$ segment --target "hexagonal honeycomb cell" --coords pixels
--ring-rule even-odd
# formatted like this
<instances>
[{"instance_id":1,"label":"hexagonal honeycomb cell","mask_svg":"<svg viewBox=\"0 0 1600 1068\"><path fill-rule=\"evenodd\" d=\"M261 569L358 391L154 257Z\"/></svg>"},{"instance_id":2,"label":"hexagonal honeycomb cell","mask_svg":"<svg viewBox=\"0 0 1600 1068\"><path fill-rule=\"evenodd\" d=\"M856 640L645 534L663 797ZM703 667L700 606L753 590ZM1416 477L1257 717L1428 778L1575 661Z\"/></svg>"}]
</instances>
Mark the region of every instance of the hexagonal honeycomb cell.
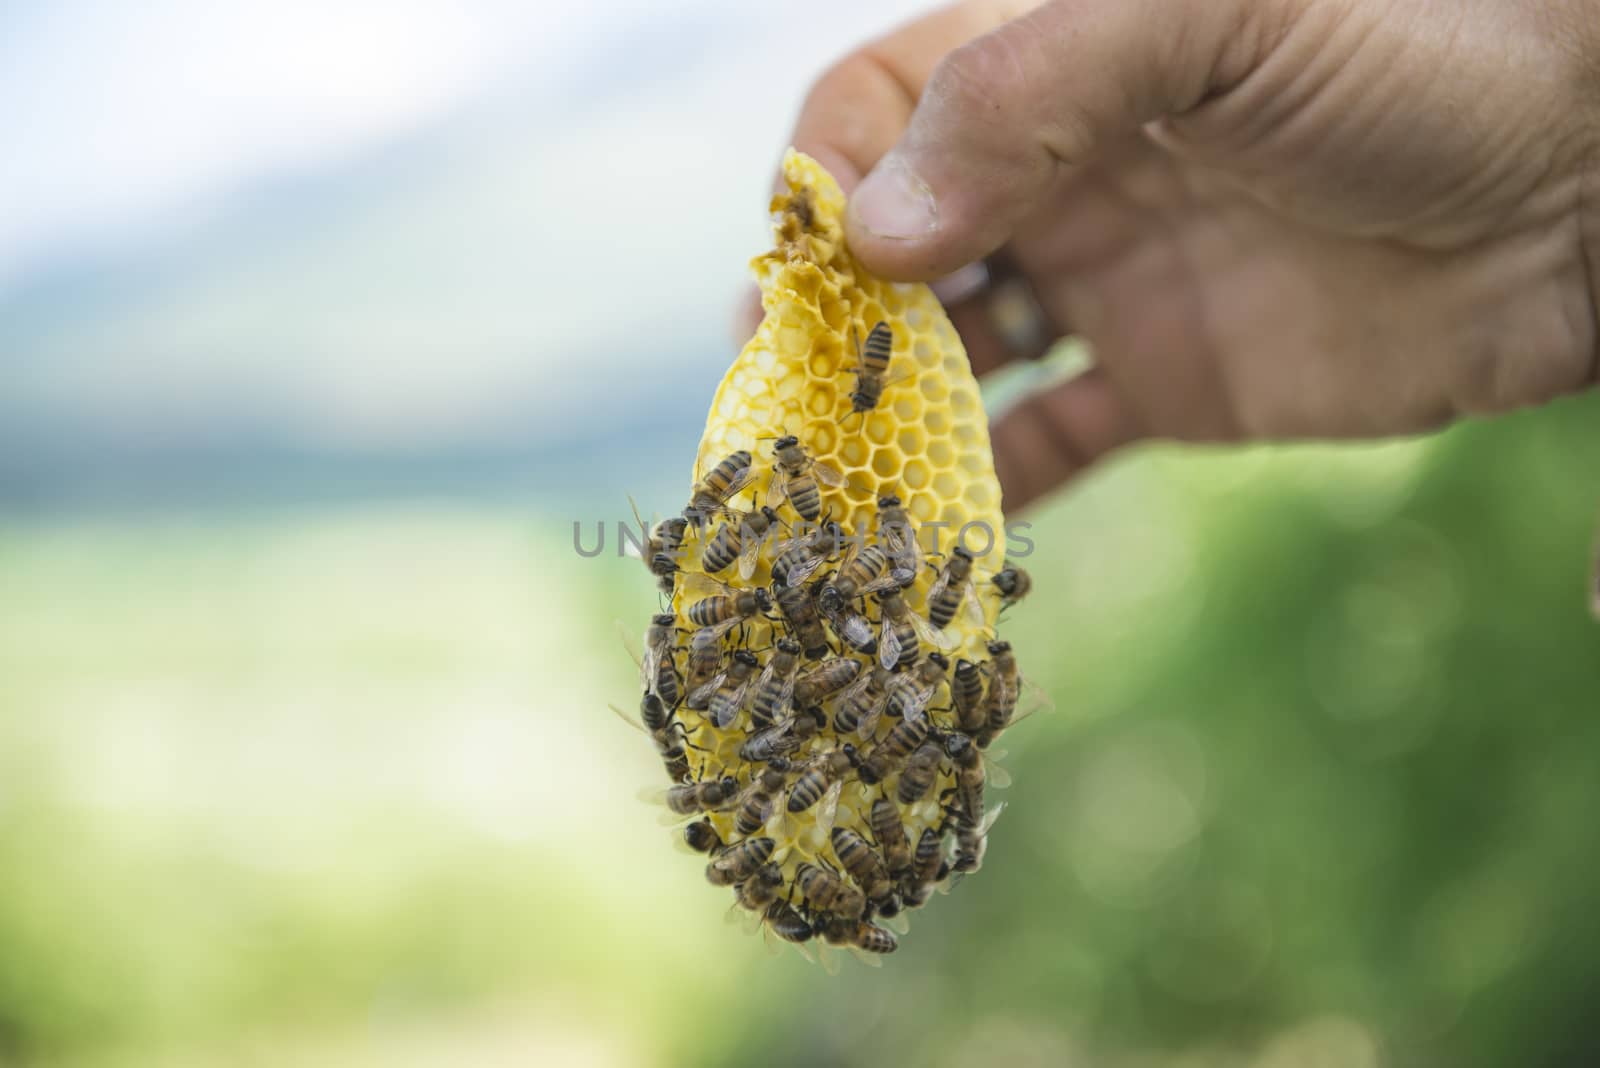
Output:
<instances>
[{"instance_id":1,"label":"hexagonal honeycomb cell","mask_svg":"<svg viewBox=\"0 0 1600 1068\"><path fill-rule=\"evenodd\" d=\"M792 433L809 445L815 458L842 471L850 489L824 492L832 517L851 529L861 529L882 493L898 493L909 505L960 527L967 522L987 523L993 531L1002 529L999 486L994 474L986 415L962 342L932 292L924 285L886 282L865 273L845 246L842 221L845 198L832 178L807 156L791 152L783 163L789 189L773 199L778 247L751 262L762 291L765 320L727 373L716 394L698 452L695 474L711 469L727 454L758 441L770 450L771 439ZM900 453L899 473L910 458L925 457L930 441L945 437L949 450L933 461L934 472L952 472L959 484L954 493L936 492L937 478L916 489L879 474L869 452L844 454L840 446L862 432L873 443ZM888 382L872 415L864 420L850 407L858 345L881 319L893 332ZM981 473L956 472L962 455L977 457ZM779 383L803 383L796 392L778 390ZM932 493L929 506L912 504Z\"/></svg>"},{"instance_id":2,"label":"hexagonal honeycomb cell","mask_svg":"<svg viewBox=\"0 0 1600 1068\"><path fill-rule=\"evenodd\" d=\"M953 872L976 870L996 807L984 811L984 782L1003 786L980 749L1009 724L1022 683L1007 648L995 644L1005 537L986 417L960 338L927 286L884 282L866 273L843 244L844 195L817 163L792 150L783 161L787 190L773 198L775 248L751 262L763 293L764 321L727 372L712 401L695 463L688 523L663 580L672 586L672 634L663 636L653 674L646 659L644 709L658 696L668 723L652 733L681 798L692 798L683 819L709 842L708 879L735 888L738 901L788 941L848 945L867 956L895 948L889 930ZM877 802L888 802L911 848L932 841L935 877L916 882L901 868L892 886L857 869L868 854L888 864L891 852L870 816ZM846 592L845 575L884 541L879 500L897 495L917 531L920 554L901 547L861 593ZM849 660L857 678L881 680L887 694L860 725L845 725L851 689L793 702L811 671ZM959 719L954 682L958 668L977 678L983 710L1006 704L993 729ZM846 540L817 554L811 575L790 585L786 560L820 527L833 522ZM781 593L799 593L819 608L834 593L839 614L822 612L810 648L798 656L807 632L775 605ZM939 627L934 589L957 560L957 538L974 553L970 582L949 582L958 606ZM877 347L887 330L888 361L878 402L858 412L851 395L874 370L862 360ZM731 529L752 537L746 516L770 514L776 521L734 567L727 544ZM921 792L905 788L911 762L898 741L919 730L929 778ZM769 735L791 746L774 759L751 748ZM835 899L830 880L860 892ZM808 788L821 767L825 787Z\"/></svg>"}]
</instances>

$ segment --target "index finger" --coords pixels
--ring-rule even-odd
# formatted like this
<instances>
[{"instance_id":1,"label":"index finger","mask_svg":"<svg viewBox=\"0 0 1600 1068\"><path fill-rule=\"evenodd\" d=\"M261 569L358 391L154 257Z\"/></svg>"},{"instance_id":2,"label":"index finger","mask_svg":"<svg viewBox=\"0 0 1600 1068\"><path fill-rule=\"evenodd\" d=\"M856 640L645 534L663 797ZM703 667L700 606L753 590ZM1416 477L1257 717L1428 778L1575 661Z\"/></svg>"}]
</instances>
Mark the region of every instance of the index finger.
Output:
<instances>
[{"instance_id":1,"label":"index finger","mask_svg":"<svg viewBox=\"0 0 1600 1068\"><path fill-rule=\"evenodd\" d=\"M792 135L792 146L811 156L831 172L848 195L866 173L900 138L936 64L949 52L1037 6L1015 0L965 0L908 23L847 55L822 75L809 91Z\"/></svg>"}]
</instances>

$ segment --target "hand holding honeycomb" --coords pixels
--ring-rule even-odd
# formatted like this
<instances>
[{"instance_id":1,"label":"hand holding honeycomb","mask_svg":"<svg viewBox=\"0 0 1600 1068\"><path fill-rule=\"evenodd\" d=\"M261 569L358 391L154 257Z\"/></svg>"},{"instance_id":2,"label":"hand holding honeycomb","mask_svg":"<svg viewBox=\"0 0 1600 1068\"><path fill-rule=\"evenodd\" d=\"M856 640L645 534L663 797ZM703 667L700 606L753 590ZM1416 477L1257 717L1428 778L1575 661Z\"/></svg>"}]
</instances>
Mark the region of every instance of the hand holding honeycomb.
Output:
<instances>
[{"instance_id":1,"label":"hand holding honeycomb","mask_svg":"<svg viewBox=\"0 0 1600 1068\"><path fill-rule=\"evenodd\" d=\"M763 292L764 322L730 368L712 401L684 517L656 526L647 559L673 606L652 621L641 666L641 721L661 752L673 783L659 792L690 845L709 856L707 872L778 939L850 946L868 960L895 949L905 914L955 875L977 870L998 807L984 793L1006 780L984 751L1016 714L1023 684L1014 658L995 630L999 609L1027 591L1027 576L1005 562L1003 520L985 413L961 341L927 286L884 282L864 272L843 243L843 193L813 160L792 150L783 161L787 190L773 198L776 247L751 263Z\"/></svg>"}]
</instances>

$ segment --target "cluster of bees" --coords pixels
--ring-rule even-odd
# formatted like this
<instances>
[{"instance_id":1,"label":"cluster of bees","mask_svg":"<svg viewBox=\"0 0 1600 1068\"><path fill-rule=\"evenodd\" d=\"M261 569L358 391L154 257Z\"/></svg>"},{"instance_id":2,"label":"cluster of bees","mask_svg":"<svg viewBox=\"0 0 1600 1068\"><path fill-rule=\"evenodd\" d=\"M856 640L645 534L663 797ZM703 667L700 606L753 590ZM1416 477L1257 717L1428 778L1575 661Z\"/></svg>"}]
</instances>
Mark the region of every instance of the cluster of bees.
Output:
<instances>
[{"instance_id":1,"label":"cluster of bees","mask_svg":"<svg viewBox=\"0 0 1600 1068\"><path fill-rule=\"evenodd\" d=\"M989 746L1022 713L1025 686L1009 644L997 639L988 620L1029 592L1029 576L1009 562L987 574L965 548L925 552L898 496L878 497L875 530L847 531L822 510L827 490L848 488L847 480L790 434L772 440L769 458L738 450L698 477L684 513L653 525L639 554L676 610L653 615L637 655L642 690L638 720L613 710L650 735L671 783L648 794L666 806L665 821L684 824L682 844L707 858L706 878L732 891L739 914L785 943L851 947L869 963L897 948L905 913L982 864L989 827L1000 810L985 794L1009 781ZM852 400L858 412L873 408L883 385L872 368L888 366L889 327L880 323L867 338ZM729 502L764 489L762 503L744 509Z\"/></svg>"}]
</instances>

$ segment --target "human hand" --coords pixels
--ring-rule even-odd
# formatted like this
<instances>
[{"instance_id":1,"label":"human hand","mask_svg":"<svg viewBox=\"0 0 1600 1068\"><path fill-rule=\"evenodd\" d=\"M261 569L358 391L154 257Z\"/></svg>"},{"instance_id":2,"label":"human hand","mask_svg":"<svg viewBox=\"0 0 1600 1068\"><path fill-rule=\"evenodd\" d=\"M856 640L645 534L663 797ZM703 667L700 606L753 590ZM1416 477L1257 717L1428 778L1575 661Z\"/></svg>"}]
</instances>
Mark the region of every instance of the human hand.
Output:
<instances>
[{"instance_id":1,"label":"human hand","mask_svg":"<svg viewBox=\"0 0 1600 1068\"><path fill-rule=\"evenodd\" d=\"M1009 509L1024 505L1115 448L1149 436L1200 442L1409 434L1464 416L1505 411L1594 385L1600 356L1600 3L1488 0L1055 0L1029 12L1026 4L969 0L916 21L844 58L814 85L792 141L832 170L852 196L847 238L867 268L893 279L932 280L999 253L1029 283L1046 319L1092 343L1095 367L1020 404L997 422L992 436ZM1020 356L994 326L983 291L949 307L979 374Z\"/></svg>"}]
</instances>

